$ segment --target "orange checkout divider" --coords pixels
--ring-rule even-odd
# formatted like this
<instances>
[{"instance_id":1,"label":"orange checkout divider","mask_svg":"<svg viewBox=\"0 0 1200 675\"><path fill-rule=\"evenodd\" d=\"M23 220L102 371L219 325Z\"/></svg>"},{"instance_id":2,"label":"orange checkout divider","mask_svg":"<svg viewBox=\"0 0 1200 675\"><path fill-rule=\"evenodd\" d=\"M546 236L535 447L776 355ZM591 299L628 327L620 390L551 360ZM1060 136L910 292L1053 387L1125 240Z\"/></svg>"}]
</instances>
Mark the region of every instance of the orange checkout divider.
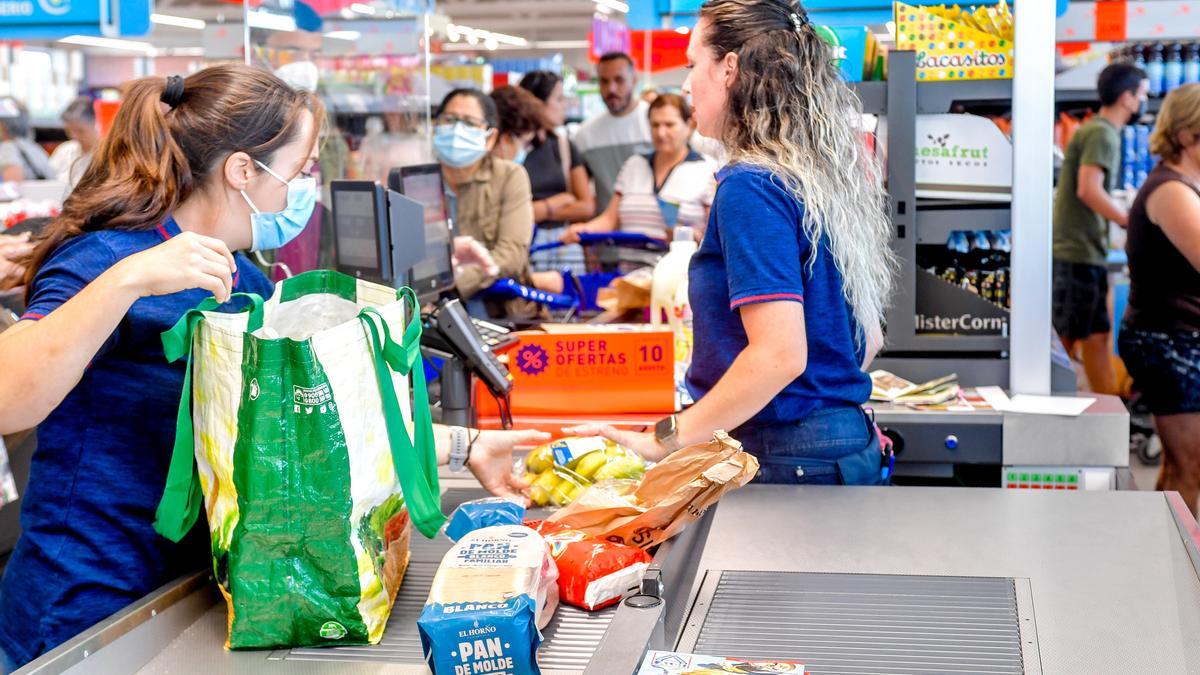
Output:
<instances>
[{"instance_id":1,"label":"orange checkout divider","mask_svg":"<svg viewBox=\"0 0 1200 675\"><path fill-rule=\"evenodd\" d=\"M676 411L674 372L673 334L665 328L640 325L607 325L603 326L546 324L540 331L518 333L519 341L498 356L507 366L515 384L511 397L511 410L516 428L539 428L556 434L564 426L587 422L605 422L624 427L639 428L649 425ZM475 394L475 404L481 428L499 428L499 407L485 388L477 383Z\"/></svg>"}]
</instances>

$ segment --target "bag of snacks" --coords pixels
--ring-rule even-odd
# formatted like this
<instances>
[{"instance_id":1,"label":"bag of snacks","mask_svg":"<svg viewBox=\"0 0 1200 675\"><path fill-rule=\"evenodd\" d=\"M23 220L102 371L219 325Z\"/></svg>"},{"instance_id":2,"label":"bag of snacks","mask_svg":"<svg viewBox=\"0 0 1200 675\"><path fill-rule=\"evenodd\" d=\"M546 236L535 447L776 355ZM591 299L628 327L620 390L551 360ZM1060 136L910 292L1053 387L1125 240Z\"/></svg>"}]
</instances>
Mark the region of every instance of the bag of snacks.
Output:
<instances>
[{"instance_id":1,"label":"bag of snacks","mask_svg":"<svg viewBox=\"0 0 1200 675\"><path fill-rule=\"evenodd\" d=\"M540 533L549 545L551 554L557 564L559 593L561 602L590 611L597 610L618 602L626 591L637 586L652 560L651 556L640 548L606 541L559 524L542 521L530 521L525 524Z\"/></svg>"}]
</instances>

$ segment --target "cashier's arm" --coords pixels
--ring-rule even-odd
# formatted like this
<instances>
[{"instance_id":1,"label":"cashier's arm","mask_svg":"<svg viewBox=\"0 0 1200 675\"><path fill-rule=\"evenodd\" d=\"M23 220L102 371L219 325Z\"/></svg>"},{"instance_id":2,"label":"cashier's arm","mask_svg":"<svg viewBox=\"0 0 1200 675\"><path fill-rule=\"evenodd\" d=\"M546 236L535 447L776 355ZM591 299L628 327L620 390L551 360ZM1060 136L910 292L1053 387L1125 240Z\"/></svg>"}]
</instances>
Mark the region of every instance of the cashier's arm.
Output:
<instances>
[{"instance_id":1,"label":"cashier's arm","mask_svg":"<svg viewBox=\"0 0 1200 675\"><path fill-rule=\"evenodd\" d=\"M749 343L714 387L693 406L678 417L679 441L685 446L709 441L715 430L731 430L737 428L763 409L789 384L805 371L807 364L807 344L803 305L792 300L746 305L739 310Z\"/></svg>"}]
</instances>

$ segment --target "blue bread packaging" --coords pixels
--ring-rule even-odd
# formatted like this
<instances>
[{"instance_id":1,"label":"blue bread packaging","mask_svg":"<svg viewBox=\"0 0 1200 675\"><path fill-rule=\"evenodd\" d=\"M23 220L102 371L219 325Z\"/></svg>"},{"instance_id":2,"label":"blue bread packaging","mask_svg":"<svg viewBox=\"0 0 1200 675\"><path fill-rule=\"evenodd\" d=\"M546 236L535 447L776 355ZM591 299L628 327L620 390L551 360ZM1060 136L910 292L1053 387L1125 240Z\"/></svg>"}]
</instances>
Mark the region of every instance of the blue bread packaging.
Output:
<instances>
[{"instance_id":1,"label":"blue bread packaging","mask_svg":"<svg viewBox=\"0 0 1200 675\"><path fill-rule=\"evenodd\" d=\"M534 530L518 525L502 525L482 528L465 534L443 558L418 624L422 646L427 663L435 675L518 675L539 674L537 650L542 640L541 630L549 621L558 603L557 569L545 540Z\"/></svg>"},{"instance_id":2,"label":"blue bread packaging","mask_svg":"<svg viewBox=\"0 0 1200 675\"><path fill-rule=\"evenodd\" d=\"M446 535L452 541L456 542L470 532L486 527L501 525L519 525L523 522L526 510L523 504L510 498L494 497L467 501L457 507L451 516L446 529Z\"/></svg>"}]
</instances>

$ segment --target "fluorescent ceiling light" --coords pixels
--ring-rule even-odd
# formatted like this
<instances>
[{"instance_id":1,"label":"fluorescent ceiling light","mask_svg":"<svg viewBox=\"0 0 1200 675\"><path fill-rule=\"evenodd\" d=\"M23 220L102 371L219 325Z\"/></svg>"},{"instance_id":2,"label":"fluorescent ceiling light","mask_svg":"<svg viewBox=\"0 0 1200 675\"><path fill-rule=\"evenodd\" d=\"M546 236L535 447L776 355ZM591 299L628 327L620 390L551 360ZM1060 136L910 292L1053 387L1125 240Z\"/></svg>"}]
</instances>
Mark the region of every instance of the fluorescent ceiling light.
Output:
<instances>
[{"instance_id":1,"label":"fluorescent ceiling light","mask_svg":"<svg viewBox=\"0 0 1200 675\"><path fill-rule=\"evenodd\" d=\"M156 51L154 46L149 43L143 42L91 36L74 35L59 39L59 43L116 50L137 52L150 55Z\"/></svg>"},{"instance_id":2,"label":"fluorescent ceiling light","mask_svg":"<svg viewBox=\"0 0 1200 675\"><path fill-rule=\"evenodd\" d=\"M467 26L450 23L446 25L446 35L450 41L455 42L465 38L468 44L473 45L482 43L489 49L495 49L502 44L517 47L526 47L529 43L525 38L521 37L474 28Z\"/></svg>"},{"instance_id":3,"label":"fluorescent ceiling light","mask_svg":"<svg viewBox=\"0 0 1200 675\"><path fill-rule=\"evenodd\" d=\"M247 13L250 27L255 28L288 32L292 32L296 30L296 24L294 16L290 16L268 12L261 10L254 10Z\"/></svg>"},{"instance_id":4,"label":"fluorescent ceiling light","mask_svg":"<svg viewBox=\"0 0 1200 675\"><path fill-rule=\"evenodd\" d=\"M196 57L203 56L207 53L203 47L176 47L157 50L155 56L187 56Z\"/></svg>"},{"instance_id":5,"label":"fluorescent ceiling light","mask_svg":"<svg viewBox=\"0 0 1200 675\"><path fill-rule=\"evenodd\" d=\"M324 37L332 39L351 41L355 41L361 38L361 34L359 31L343 30L338 31L333 31L324 33Z\"/></svg>"},{"instance_id":6,"label":"fluorescent ceiling light","mask_svg":"<svg viewBox=\"0 0 1200 675\"><path fill-rule=\"evenodd\" d=\"M560 40L558 41L538 41L533 43L532 47L538 49L585 49L589 47L589 42L586 40Z\"/></svg>"},{"instance_id":7,"label":"fluorescent ceiling light","mask_svg":"<svg viewBox=\"0 0 1200 675\"><path fill-rule=\"evenodd\" d=\"M627 3L620 0L593 0L599 8L605 8L622 13L629 13L629 6Z\"/></svg>"},{"instance_id":8,"label":"fluorescent ceiling light","mask_svg":"<svg viewBox=\"0 0 1200 675\"><path fill-rule=\"evenodd\" d=\"M690 33L689 27L685 26L681 26L676 28L675 27L675 32L680 33L678 34L686 35Z\"/></svg>"},{"instance_id":9,"label":"fluorescent ceiling light","mask_svg":"<svg viewBox=\"0 0 1200 675\"><path fill-rule=\"evenodd\" d=\"M204 30L206 26L206 22L202 20L191 18L170 15L158 14L156 13L151 15L151 22L157 24L197 30Z\"/></svg>"},{"instance_id":10,"label":"fluorescent ceiling light","mask_svg":"<svg viewBox=\"0 0 1200 675\"><path fill-rule=\"evenodd\" d=\"M376 12L375 8L362 3L354 3L350 5L350 9L361 14L374 15Z\"/></svg>"}]
</instances>

